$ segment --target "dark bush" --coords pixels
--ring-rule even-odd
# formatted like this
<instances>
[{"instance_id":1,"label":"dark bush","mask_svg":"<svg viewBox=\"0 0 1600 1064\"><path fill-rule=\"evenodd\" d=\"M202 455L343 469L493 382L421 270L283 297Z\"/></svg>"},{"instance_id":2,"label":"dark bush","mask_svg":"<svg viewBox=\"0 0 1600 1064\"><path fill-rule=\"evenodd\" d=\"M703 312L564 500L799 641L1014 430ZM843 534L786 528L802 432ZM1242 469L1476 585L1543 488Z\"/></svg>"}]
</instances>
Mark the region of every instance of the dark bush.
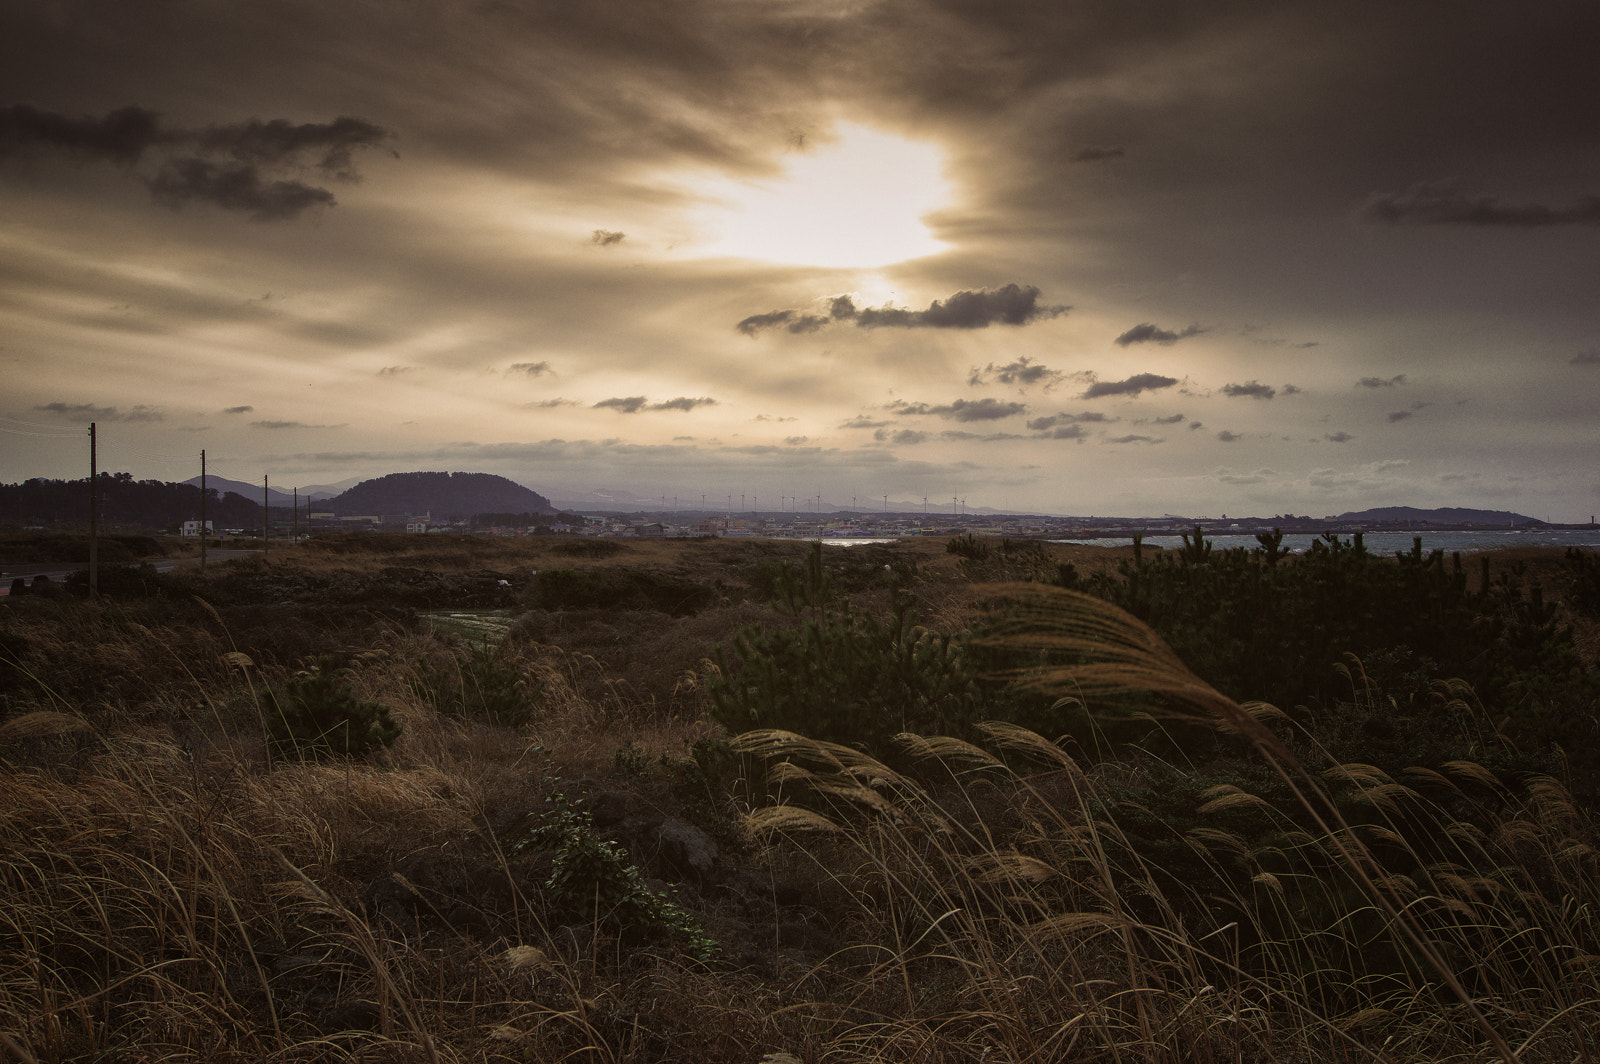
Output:
<instances>
[{"instance_id":1,"label":"dark bush","mask_svg":"<svg viewBox=\"0 0 1600 1064\"><path fill-rule=\"evenodd\" d=\"M393 720L386 705L357 699L346 684L345 676L330 658L324 658L313 672L301 674L270 693L270 704L267 708L267 730L269 740L277 750L307 759L329 756L356 757L392 743L399 735L402 727Z\"/></svg>"},{"instance_id":2,"label":"dark bush","mask_svg":"<svg viewBox=\"0 0 1600 1064\"><path fill-rule=\"evenodd\" d=\"M550 569L539 574L532 605L542 610L654 610L678 617L690 615L715 604L719 596L713 588L690 580L652 571L621 568L599 569Z\"/></svg>"}]
</instances>

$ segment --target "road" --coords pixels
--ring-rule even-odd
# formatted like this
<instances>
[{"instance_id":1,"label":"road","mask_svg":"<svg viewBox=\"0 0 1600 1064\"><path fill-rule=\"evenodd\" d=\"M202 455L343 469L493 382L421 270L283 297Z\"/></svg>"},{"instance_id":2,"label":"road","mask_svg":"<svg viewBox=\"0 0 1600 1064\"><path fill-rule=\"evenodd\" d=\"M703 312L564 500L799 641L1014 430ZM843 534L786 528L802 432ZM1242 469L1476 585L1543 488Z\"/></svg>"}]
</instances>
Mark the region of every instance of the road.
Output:
<instances>
[{"instance_id":1,"label":"road","mask_svg":"<svg viewBox=\"0 0 1600 1064\"><path fill-rule=\"evenodd\" d=\"M0 598L8 595L14 577L23 577L31 583L35 576L44 575L53 583L59 583L72 573L87 566L56 563L32 565L5 565L0 568ZM180 567L191 567L199 564L198 556L148 560L140 564L149 564L161 574ZM207 553L208 562L218 562L260 554L259 550L214 549Z\"/></svg>"}]
</instances>

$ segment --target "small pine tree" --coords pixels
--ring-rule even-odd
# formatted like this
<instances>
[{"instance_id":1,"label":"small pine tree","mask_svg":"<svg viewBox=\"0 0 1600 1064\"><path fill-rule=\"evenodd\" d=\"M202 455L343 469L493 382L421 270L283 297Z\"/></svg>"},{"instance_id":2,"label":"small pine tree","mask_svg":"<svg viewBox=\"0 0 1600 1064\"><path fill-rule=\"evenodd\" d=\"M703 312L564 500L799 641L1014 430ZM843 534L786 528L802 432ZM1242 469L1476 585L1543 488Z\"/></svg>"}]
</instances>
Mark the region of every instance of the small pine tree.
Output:
<instances>
[{"instance_id":1,"label":"small pine tree","mask_svg":"<svg viewBox=\"0 0 1600 1064\"><path fill-rule=\"evenodd\" d=\"M401 726L393 720L388 708L381 703L357 699L346 684L343 670L335 667L331 658L322 658L315 671L295 676L274 693L267 723L268 738L274 747L308 758L327 756L358 757L377 747L390 745L401 733Z\"/></svg>"}]
</instances>

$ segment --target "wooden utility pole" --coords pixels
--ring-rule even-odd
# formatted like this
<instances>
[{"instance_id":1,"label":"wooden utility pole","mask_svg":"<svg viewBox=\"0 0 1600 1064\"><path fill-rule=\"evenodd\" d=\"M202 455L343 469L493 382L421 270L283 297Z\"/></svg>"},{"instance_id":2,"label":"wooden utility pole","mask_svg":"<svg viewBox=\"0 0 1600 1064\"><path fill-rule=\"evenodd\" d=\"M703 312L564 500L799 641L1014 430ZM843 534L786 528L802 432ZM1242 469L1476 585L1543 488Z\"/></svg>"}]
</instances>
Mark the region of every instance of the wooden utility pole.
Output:
<instances>
[{"instance_id":1,"label":"wooden utility pole","mask_svg":"<svg viewBox=\"0 0 1600 1064\"><path fill-rule=\"evenodd\" d=\"M201 539L200 566L203 572L206 566L207 554L206 491L206 455L203 448L200 453L201 468L200 483L200 535Z\"/></svg>"},{"instance_id":2,"label":"wooden utility pole","mask_svg":"<svg viewBox=\"0 0 1600 1064\"><path fill-rule=\"evenodd\" d=\"M269 533L270 529L268 504L269 500L269 477L264 474L263 481L263 530L262 534L263 548L263 559L267 555L269 547Z\"/></svg>"},{"instance_id":3,"label":"wooden utility pole","mask_svg":"<svg viewBox=\"0 0 1600 1064\"><path fill-rule=\"evenodd\" d=\"M89 597L92 602L97 596L98 485L97 480L97 447L96 424L91 422L89 429L91 470L90 475L90 532L89 555Z\"/></svg>"}]
</instances>

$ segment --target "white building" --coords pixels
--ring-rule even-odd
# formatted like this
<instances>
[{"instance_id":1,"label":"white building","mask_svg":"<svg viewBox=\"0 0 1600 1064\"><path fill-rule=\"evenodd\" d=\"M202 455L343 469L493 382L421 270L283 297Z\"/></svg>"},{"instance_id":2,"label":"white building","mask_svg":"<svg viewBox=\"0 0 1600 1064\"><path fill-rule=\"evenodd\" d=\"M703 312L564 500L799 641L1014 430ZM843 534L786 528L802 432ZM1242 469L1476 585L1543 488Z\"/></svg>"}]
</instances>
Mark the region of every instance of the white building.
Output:
<instances>
[{"instance_id":1,"label":"white building","mask_svg":"<svg viewBox=\"0 0 1600 1064\"><path fill-rule=\"evenodd\" d=\"M186 520L181 525L180 534L184 537L197 537L201 535L199 520ZM205 524L205 533L214 534L213 522L208 520Z\"/></svg>"}]
</instances>

